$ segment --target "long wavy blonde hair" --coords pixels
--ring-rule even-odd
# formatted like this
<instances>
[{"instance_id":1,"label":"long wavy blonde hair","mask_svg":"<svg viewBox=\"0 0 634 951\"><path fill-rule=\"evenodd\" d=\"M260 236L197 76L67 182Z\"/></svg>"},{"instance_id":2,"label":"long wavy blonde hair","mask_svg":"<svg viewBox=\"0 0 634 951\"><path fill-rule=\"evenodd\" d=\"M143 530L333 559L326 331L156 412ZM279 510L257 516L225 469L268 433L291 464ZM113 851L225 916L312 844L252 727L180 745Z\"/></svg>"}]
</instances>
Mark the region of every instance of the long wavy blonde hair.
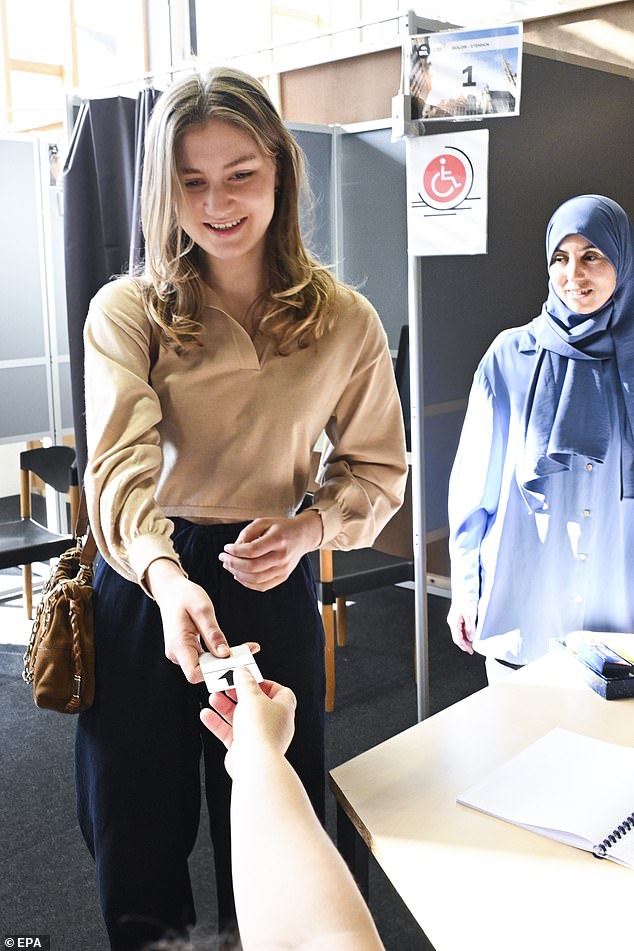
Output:
<instances>
[{"instance_id":1,"label":"long wavy blonde hair","mask_svg":"<svg viewBox=\"0 0 634 951\"><path fill-rule=\"evenodd\" d=\"M340 286L326 267L315 260L303 245L299 219L300 197L305 187L303 154L282 121L263 86L256 79L236 69L222 67L211 70L206 76L192 75L174 84L159 98L147 129L141 199L141 216L146 245L145 271L141 284L148 313L162 331L163 341L179 351L195 342L199 334L204 295L200 249L180 227L178 213L183 194L176 163L176 150L180 136L188 128L215 119L227 120L251 135L263 152L273 158L279 171L274 215L267 234L267 269L269 284L256 303L261 316L259 330L275 339L280 354L308 345L328 331L335 319L334 301Z\"/></svg>"}]
</instances>

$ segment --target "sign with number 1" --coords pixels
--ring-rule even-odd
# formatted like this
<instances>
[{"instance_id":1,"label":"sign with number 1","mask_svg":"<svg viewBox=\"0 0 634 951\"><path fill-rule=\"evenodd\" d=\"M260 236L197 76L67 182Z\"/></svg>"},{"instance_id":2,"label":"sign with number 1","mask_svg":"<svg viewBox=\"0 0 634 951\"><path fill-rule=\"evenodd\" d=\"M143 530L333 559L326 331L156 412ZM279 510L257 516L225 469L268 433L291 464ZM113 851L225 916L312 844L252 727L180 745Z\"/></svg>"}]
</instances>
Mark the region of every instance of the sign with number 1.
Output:
<instances>
[{"instance_id":1,"label":"sign with number 1","mask_svg":"<svg viewBox=\"0 0 634 951\"><path fill-rule=\"evenodd\" d=\"M467 120L484 116L489 117L519 115L521 76L522 24L514 24L487 29L459 30L408 37L410 61L409 90L412 100L412 118L426 120Z\"/></svg>"}]
</instances>

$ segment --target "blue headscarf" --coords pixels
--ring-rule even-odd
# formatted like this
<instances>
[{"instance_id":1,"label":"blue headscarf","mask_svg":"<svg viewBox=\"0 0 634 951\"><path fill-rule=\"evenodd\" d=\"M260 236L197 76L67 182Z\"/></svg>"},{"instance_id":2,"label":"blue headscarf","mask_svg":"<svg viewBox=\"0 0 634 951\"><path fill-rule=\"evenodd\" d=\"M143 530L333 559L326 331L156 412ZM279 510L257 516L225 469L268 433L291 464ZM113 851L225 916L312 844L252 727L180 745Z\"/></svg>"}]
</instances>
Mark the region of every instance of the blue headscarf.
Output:
<instances>
[{"instance_id":1,"label":"blue headscarf","mask_svg":"<svg viewBox=\"0 0 634 951\"><path fill-rule=\"evenodd\" d=\"M517 479L520 490L531 512L548 510L548 478L555 473L571 469L572 456L581 455L600 463L604 461L612 434L604 362L615 358L625 412L622 416L621 447L621 497L634 498L634 279L634 245L632 225L624 209L611 199L597 195L584 195L566 201L551 218L546 231L546 254L549 267L555 251L567 236L579 233L607 257L617 272L614 295L597 311L589 315L576 314L561 300L550 281L548 296L541 313L531 324L540 350L524 411L525 439L524 452L517 468Z\"/></svg>"}]
</instances>

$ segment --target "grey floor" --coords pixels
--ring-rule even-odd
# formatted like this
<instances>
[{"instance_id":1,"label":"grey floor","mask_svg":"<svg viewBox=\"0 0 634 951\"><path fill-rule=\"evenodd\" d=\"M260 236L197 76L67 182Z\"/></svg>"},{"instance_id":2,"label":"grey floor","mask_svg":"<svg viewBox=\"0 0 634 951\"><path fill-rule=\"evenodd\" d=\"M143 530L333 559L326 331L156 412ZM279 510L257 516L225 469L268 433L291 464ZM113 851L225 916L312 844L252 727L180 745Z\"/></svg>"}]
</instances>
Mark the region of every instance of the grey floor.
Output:
<instances>
[{"instance_id":1,"label":"grey floor","mask_svg":"<svg viewBox=\"0 0 634 951\"><path fill-rule=\"evenodd\" d=\"M73 718L35 709L29 689L20 678L23 639L27 630L20 605L0 607L0 715L2 727L2 769L0 775L0 937L19 933L51 935L50 951L106 951L108 946L97 903L92 862L81 839L75 822L73 788ZM399 586L361 594L349 607L349 645L337 651L337 683L336 710L327 717L327 768L331 768L416 722L416 689L414 681L413 592ZM432 596L429 601L431 707L433 713L486 685L482 661L462 655L451 643L445 621L447 601ZM388 951L422 951L431 947L376 863L371 859L370 906ZM204 818L191 865L203 945L211 949L215 915L210 851ZM330 792L326 828L335 837L335 806Z\"/></svg>"}]
</instances>

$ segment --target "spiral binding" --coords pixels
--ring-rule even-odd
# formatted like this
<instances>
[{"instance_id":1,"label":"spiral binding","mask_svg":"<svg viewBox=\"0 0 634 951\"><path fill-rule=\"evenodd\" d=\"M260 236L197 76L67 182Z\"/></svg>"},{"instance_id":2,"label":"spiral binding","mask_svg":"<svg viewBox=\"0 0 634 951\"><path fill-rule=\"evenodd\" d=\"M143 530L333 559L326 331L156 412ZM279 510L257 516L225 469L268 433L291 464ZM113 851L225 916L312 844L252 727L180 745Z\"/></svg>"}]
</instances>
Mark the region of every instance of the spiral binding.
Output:
<instances>
[{"instance_id":1,"label":"spiral binding","mask_svg":"<svg viewBox=\"0 0 634 951\"><path fill-rule=\"evenodd\" d=\"M604 840L593 848L593 854L599 858L604 858L608 856L608 852L621 838L634 829L634 812L626 817L623 822L616 827Z\"/></svg>"}]
</instances>

